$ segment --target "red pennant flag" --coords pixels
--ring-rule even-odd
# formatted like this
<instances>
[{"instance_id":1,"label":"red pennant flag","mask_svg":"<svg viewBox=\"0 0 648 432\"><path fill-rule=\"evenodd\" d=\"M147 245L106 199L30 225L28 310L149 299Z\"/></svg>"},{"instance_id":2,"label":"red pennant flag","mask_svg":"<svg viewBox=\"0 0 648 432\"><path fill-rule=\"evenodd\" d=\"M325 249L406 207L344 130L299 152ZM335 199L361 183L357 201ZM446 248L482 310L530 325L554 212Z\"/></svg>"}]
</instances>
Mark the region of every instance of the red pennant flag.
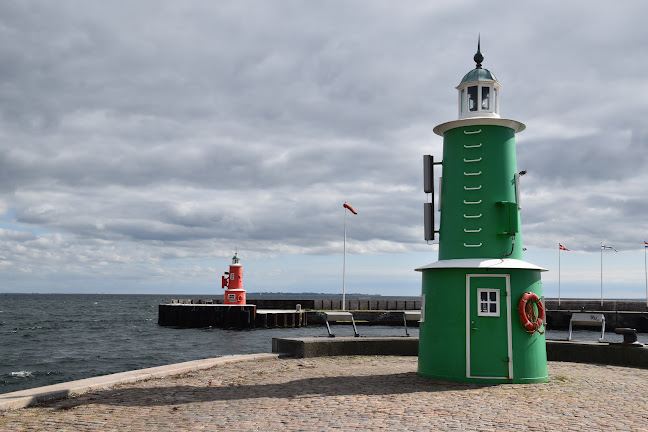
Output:
<instances>
[{"instance_id":1,"label":"red pennant flag","mask_svg":"<svg viewBox=\"0 0 648 432\"><path fill-rule=\"evenodd\" d=\"M343 207L349 210L354 214L358 214L357 213L353 208L353 207L345 202L343 205Z\"/></svg>"},{"instance_id":2,"label":"red pennant flag","mask_svg":"<svg viewBox=\"0 0 648 432\"><path fill-rule=\"evenodd\" d=\"M559 250L570 251L570 250L566 248L566 247L559 243Z\"/></svg>"}]
</instances>

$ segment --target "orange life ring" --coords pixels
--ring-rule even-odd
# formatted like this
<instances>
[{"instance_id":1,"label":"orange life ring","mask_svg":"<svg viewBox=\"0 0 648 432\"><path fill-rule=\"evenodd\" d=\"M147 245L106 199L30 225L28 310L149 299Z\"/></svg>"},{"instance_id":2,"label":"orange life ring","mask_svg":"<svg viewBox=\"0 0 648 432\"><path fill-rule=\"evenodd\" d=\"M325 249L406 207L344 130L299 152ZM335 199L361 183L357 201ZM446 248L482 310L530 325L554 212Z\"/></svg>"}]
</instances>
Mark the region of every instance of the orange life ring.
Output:
<instances>
[{"instance_id":1,"label":"orange life ring","mask_svg":"<svg viewBox=\"0 0 648 432\"><path fill-rule=\"evenodd\" d=\"M540 329L543 325L546 319L545 308L539 297L535 293L529 292L525 292L520 300L518 309L521 323L527 332L531 335L537 331L543 335L545 331L540 331ZM534 317L535 313L532 304L528 303L529 300L536 304L538 311L538 316Z\"/></svg>"}]
</instances>

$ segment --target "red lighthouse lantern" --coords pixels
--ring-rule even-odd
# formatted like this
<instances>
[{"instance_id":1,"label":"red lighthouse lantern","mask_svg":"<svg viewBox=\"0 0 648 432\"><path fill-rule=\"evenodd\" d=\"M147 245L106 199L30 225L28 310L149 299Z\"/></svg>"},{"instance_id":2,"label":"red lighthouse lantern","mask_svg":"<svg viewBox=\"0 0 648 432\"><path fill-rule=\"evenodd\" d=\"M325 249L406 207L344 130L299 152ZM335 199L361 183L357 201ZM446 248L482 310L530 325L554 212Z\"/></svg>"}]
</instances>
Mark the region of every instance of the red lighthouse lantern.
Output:
<instances>
[{"instance_id":1,"label":"red lighthouse lantern","mask_svg":"<svg viewBox=\"0 0 648 432\"><path fill-rule=\"evenodd\" d=\"M246 305L246 293L242 285L242 267L239 262L236 252L232 259L232 263L229 267L229 272L226 272L222 279L222 288L226 289L224 297L224 304L229 304Z\"/></svg>"}]
</instances>

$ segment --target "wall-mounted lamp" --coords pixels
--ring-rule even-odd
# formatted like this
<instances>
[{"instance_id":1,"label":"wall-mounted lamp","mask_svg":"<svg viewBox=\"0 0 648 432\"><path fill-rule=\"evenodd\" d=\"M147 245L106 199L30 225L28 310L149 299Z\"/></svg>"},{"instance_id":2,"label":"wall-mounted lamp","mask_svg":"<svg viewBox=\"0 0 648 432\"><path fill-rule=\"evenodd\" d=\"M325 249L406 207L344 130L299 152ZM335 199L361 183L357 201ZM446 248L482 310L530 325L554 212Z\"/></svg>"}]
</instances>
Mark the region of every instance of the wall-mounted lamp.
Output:
<instances>
[{"instance_id":1,"label":"wall-mounted lamp","mask_svg":"<svg viewBox=\"0 0 648 432\"><path fill-rule=\"evenodd\" d=\"M516 201L518 205L518 210L521 210L520 197L520 187L519 182L520 177L526 174L527 172L526 170L522 170L514 176L515 189Z\"/></svg>"}]
</instances>

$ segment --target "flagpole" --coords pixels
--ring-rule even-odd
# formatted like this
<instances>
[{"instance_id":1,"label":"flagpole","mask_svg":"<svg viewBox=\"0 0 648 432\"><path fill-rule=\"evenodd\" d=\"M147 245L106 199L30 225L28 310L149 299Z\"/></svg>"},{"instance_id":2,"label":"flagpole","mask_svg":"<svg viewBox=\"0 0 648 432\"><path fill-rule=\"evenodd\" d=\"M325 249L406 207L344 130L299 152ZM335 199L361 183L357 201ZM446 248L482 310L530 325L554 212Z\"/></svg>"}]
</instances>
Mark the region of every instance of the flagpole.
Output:
<instances>
[{"instance_id":1,"label":"flagpole","mask_svg":"<svg viewBox=\"0 0 648 432\"><path fill-rule=\"evenodd\" d=\"M559 245L559 283L558 296L559 294L558 304L560 307L561 301L561 266L560 261L561 251L560 242Z\"/></svg>"},{"instance_id":2,"label":"flagpole","mask_svg":"<svg viewBox=\"0 0 648 432\"><path fill-rule=\"evenodd\" d=\"M648 249L648 245L644 242L644 259L645 265L646 285L646 304L648 307L648 267L646 259L646 249Z\"/></svg>"},{"instance_id":3,"label":"flagpole","mask_svg":"<svg viewBox=\"0 0 648 432\"><path fill-rule=\"evenodd\" d=\"M345 308L345 277L346 255L346 208L343 208L344 214L344 243L343 264L343 284L342 309L344 312Z\"/></svg>"},{"instance_id":4,"label":"flagpole","mask_svg":"<svg viewBox=\"0 0 648 432\"><path fill-rule=\"evenodd\" d=\"M601 305L602 307L603 305L603 242L601 242L601 257L600 262L601 260L600 277L601 280L600 283Z\"/></svg>"}]
</instances>

